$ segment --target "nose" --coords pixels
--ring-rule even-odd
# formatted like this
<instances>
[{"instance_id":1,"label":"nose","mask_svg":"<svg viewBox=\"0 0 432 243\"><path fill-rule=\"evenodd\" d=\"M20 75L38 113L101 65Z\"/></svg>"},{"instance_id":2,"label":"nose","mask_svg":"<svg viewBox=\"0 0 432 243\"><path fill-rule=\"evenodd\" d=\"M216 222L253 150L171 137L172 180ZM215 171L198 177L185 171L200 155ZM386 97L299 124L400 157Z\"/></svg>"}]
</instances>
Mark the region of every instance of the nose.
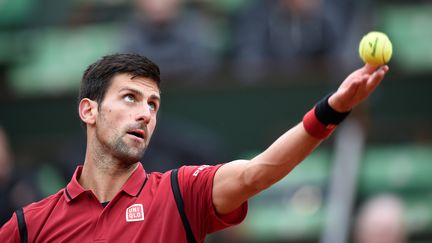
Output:
<instances>
[{"instance_id":1,"label":"nose","mask_svg":"<svg viewBox=\"0 0 432 243\"><path fill-rule=\"evenodd\" d=\"M144 123L144 124L148 124L150 122L152 114L151 111L151 109L148 104L145 104L140 110L138 115L137 120Z\"/></svg>"}]
</instances>

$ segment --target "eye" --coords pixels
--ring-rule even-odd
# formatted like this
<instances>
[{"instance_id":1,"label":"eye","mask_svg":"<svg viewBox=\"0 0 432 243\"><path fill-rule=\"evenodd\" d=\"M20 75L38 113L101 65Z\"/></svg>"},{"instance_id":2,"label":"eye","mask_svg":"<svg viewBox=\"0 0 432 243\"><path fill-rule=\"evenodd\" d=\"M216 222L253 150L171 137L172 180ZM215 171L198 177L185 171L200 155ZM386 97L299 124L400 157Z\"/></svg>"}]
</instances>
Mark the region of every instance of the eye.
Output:
<instances>
[{"instance_id":1,"label":"eye","mask_svg":"<svg viewBox=\"0 0 432 243\"><path fill-rule=\"evenodd\" d=\"M135 98L132 94L128 94L124 96L123 99L127 102L131 103L135 102Z\"/></svg>"},{"instance_id":2,"label":"eye","mask_svg":"<svg viewBox=\"0 0 432 243\"><path fill-rule=\"evenodd\" d=\"M154 102L148 102L148 104L150 108L152 111L156 111L157 109L157 104Z\"/></svg>"}]
</instances>

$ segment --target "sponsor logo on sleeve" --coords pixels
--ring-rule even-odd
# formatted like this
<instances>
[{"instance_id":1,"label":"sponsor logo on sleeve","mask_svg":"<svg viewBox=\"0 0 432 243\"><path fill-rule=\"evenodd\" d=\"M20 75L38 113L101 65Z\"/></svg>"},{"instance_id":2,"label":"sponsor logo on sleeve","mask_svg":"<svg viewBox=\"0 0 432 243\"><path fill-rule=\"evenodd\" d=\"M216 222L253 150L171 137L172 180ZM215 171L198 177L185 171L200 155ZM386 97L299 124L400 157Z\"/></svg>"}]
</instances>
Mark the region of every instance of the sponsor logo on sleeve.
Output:
<instances>
[{"instance_id":1,"label":"sponsor logo on sleeve","mask_svg":"<svg viewBox=\"0 0 432 243\"><path fill-rule=\"evenodd\" d=\"M193 176L196 176L194 177L198 176L201 171L210 166L208 165L203 165L199 167L194 171Z\"/></svg>"}]
</instances>

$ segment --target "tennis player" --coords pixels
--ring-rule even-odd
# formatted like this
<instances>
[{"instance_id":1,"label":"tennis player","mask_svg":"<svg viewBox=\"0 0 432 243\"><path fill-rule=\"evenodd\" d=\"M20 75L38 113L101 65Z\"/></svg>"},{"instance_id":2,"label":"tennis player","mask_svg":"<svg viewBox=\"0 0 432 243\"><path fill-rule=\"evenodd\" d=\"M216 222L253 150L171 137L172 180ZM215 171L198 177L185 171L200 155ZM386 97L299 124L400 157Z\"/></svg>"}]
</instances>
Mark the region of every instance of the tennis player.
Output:
<instances>
[{"instance_id":1,"label":"tennis player","mask_svg":"<svg viewBox=\"0 0 432 243\"><path fill-rule=\"evenodd\" d=\"M147 173L139 161L146 149L156 125L157 115L161 105L160 86L160 74L158 66L145 57L133 54L113 54L102 58L89 66L84 73L80 89L78 110L87 135L86 154L82 165L78 167L67 186L55 194L16 211L11 218L0 230L0 242L138 242L165 243L202 242L208 234L240 223L246 216L248 199L282 179L323 141L328 137L353 108L364 100L375 90L389 70L388 66L377 67L366 65L350 74L335 92L321 100L303 117L302 121L281 136L265 150L250 160L237 160L213 166L186 166L164 173Z\"/></svg>"}]
</instances>

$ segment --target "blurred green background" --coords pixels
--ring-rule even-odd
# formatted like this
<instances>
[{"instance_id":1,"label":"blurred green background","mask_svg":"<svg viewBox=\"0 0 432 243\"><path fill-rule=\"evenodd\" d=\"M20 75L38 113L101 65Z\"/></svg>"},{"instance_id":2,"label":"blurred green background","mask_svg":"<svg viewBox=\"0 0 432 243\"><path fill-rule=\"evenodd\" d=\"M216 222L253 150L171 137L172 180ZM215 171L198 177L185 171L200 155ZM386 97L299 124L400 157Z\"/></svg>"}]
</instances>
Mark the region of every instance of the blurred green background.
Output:
<instances>
[{"instance_id":1,"label":"blurred green background","mask_svg":"<svg viewBox=\"0 0 432 243\"><path fill-rule=\"evenodd\" d=\"M203 163L219 163L242 157L247 158L264 149L282 133L300 121L304 113L318 100L332 90L353 70L362 65L357 55L357 45L362 35L372 30L379 30L387 33L393 43L393 57L389 65L391 70L379 89L364 106L358 108L352 116L361 122L365 139L356 176L346 242L351 242L358 211L367 199L385 192L397 195L406 205L405 218L408 223L409 242L432 242L432 111L431 107L432 73L432 3L428 1L351 1L349 28L339 31L344 40L324 58L309 57L300 62L298 58L286 62L282 72L278 69L266 73L256 82L243 82L236 73L233 22L252 3L242 0L229 1L189 0L184 3L187 9L199 11L211 20L218 38L211 40L221 61L215 72L196 81L189 81L190 73L175 74L165 78L162 68L162 107L159 120L175 117L217 136L221 145L216 161L199 161ZM77 158L61 152L76 140L81 148L84 140L77 113L76 98L82 73L87 66L103 55L122 51L121 44L127 19L134 14L134 2L126 0L68 0L64 1L44 0L1 0L0 5L0 124L8 134L17 167L32 171L43 197L53 193L65 185L71 175L59 169L64 161ZM210 236L208 242L319 242L326 227L326 214L336 150L334 135L282 181L250 201L248 216L243 224L227 231ZM199 137L202 130L193 128L189 135ZM176 133L162 139L178 140ZM344 5L339 1L329 1L336 5Z\"/></svg>"}]
</instances>

